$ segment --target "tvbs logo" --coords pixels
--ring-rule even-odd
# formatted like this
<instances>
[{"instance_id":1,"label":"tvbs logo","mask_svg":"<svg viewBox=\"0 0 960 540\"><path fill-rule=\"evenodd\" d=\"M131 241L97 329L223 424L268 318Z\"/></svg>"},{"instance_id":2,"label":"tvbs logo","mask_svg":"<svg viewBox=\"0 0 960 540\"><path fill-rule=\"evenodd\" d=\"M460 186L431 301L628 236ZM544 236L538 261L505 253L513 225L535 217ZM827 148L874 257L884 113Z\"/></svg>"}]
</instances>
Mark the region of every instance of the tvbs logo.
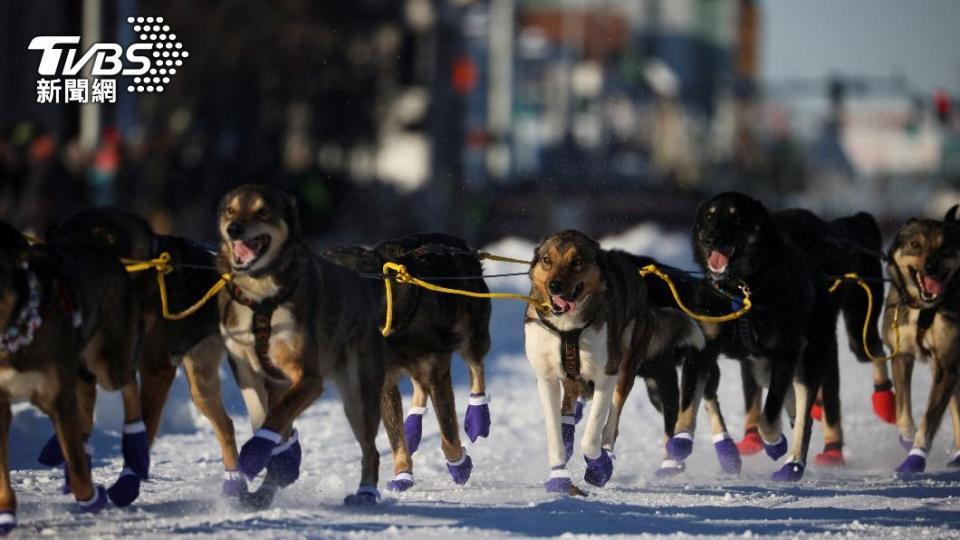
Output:
<instances>
[{"instance_id":1,"label":"tvbs logo","mask_svg":"<svg viewBox=\"0 0 960 540\"><path fill-rule=\"evenodd\" d=\"M129 17L127 21L140 40L125 47L115 43L94 43L85 51L81 51L81 36L36 36L27 48L42 52L38 68L37 90L39 103L112 103L116 101L116 76L133 77L126 91L133 93L158 93L163 91L189 54L161 17ZM90 71L80 75L87 66Z\"/></svg>"}]
</instances>

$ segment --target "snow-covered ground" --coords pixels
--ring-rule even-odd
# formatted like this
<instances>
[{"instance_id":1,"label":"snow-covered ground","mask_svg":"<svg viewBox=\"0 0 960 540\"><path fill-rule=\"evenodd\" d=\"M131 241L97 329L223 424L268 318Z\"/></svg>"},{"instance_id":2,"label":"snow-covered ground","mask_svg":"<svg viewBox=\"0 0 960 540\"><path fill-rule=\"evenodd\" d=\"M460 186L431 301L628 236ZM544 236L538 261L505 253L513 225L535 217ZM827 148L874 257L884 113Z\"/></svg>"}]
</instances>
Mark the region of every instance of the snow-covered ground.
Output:
<instances>
[{"instance_id":1,"label":"snow-covered ground","mask_svg":"<svg viewBox=\"0 0 960 540\"><path fill-rule=\"evenodd\" d=\"M929 476L913 481L895 480L890 472L904 457L895 428L876 420L869 405L872 383L869 366L856 363L844 346L841 361L847 467L836 472L811 465L803 481L794 485L775 484L767 478L776 467L764 454L746 458L740 478L721 477L711 444L706 416L701 414L695 449L684 476L662 482L652 475L659 462L661 421L647 400L643 385L637 385L623 415L614 477L604 489L590 489L586 499L550 496L541 489L547 471L543 424L534 379L522 351L521 302L499 301L494 304L492 331L494 347L486 362L493 424L490 438L467 446L475 465L469 484L460 488L451 482L444 465L434 416L428 412L422 448L415 456L416 487L400 496L385 492L380 506L359 509L342 506L341 499L355 488L359 475L359 452L334 391L327 394L297 421L304 447L304 467L298 483L279 494L272 509L258 512L240 510L219 496L222 473L219 450L208 424L192 409L182 377L176 383L161 436L153 449L153 480L144 484L139 502L127 509L109 508L97 517L72 513L72 499L60 494L61 472L36 468L35 456L51 431L47 419L28 406L18 405L11 437L13 481L20 503L18 536L157 538L183 534L227 538L254 536L274 538L367 537L379 534L412 538L463 536L484 537L673 535L738 536L777 535L960 538L960 475L944 470L953 438L948 419L930 454ZM665 233L652 226L641 226L603 243L654 256L681 267L691 267L686 235ZM120 468L117 430L120 424L118 396L104 396L98 406L95 460L97 481L109 485ZM739 376L734 362L722 361L723 375L720 398L733 434L739 438L743 427ZM236 423L241 444L251 434L236 387L229 380L224 394ZM487 247L493 252L527 259L533 251L530 242L509 239ZM915 411L922 411L931 376L923 365L915 376ZM466 407L466 371L458 361L455 374L460 416ZM381 431L381 490L393 471L386 438ZM492 290L526 290L525 277L491 280ZM575 454L570 470L582 488L583 460ZM487 273L518 271L516 265L487 264ZM822 437L815 427L812 451L822 448Z\"/></svg>"}]
</instances>

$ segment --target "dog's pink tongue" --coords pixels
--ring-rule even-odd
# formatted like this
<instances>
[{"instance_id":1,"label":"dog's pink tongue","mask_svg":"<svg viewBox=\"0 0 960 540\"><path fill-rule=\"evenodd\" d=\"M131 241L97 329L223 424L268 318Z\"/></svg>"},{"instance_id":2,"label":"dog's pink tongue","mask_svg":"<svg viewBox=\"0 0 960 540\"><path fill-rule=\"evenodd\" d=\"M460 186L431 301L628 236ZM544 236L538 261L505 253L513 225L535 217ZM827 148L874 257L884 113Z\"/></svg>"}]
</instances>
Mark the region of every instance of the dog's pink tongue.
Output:
<instances>
[{"instance_id":1,"label":"dog's pink tongue","mask_svg":"<svg viewBox=\"0 0 960 540\"><path fill-rule=\"evenodd\" d=\"M233 241L233 249L235 257L241 262L245 262L251 259L256 255L253 249L247 245L246 241Z\"/></svg>"},{"instance_id":2,"label":"dog's pink tongue","mask_svg":"<svg viewBox=\"0 0 960 540\"><path fill-rule=\"evenodd\" d=\"M712 270L721 270L725 269L729 261L729 257L717 250L713 250L709 255L708 260L708 264Z\"/></svg>"},{"instance_id":3,"label":"dog's pink tongue","mask_svg":"<svg viewBox=\"0 0 960 540\"><path fill-rule=\"evenodd\" d=\"M935 279L928 276L923 276L923 286L926 292L930 294L937 295L941 294L942 290L942 283Z\"/></svg>"},{"instance_id":4,"label":"dog's pink tongue","mask_svg":"<svg viewBox=\"0 0 960 540\"><path fill-rule=\"evenodd\" d=\"M561 297L557 295L553 295L551 298L554 305L560 308L563 313L567 313L573 310L576 306L576 302L566 301Z\"/></svg>"}]
</instances>

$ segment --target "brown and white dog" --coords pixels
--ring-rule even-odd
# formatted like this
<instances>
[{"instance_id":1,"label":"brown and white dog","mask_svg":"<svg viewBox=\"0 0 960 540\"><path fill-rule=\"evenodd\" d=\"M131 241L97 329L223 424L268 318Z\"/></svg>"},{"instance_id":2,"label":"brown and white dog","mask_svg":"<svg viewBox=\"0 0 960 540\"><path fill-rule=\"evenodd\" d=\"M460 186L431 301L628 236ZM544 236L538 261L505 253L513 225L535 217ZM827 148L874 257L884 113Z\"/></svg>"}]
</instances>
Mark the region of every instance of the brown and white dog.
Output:
<instances>
[{"instance_id":1,"label":"brown and white dog","mask_svg":"<svg viewBox=\"0 0 960 540\"><path fill-rule=\"evenodd\" d=\"M561 389L564 384L578 383L592 388L593 403L588 413L581 446L587 466L584 480L597 487L605 485L613 473L613 446L615 442L619 412L639 365L663 352L686 346L698 349L703 347L703 336L696 323L675 309L658 308L649 302L647 286L637 273L643 265L641 259L619 251L603 250L596 242L580 232L568 230L557 233L543 240L537 247L530 267L531 295L550 308L528 307L525 319L525 345L527 357L535 373L545 420L550 477L545 486L549 492L582 493L572 483L565 465L569 458L565 451L561 423ZM618 387L618 380L629 380L627 388Z\"/></svg>"},{"instance_id":2,"label":"brown and white dog","mask_svg":"<svg viewBox=\"0 0 960 540\"><path fill-rule=\"evenodd\" d=\"M954 454L948 466L960 467L960 321L960 223L957 219L958 206L953 206L942 221L927 219L910 219L898 232L888 254L888 273L893 283L886 296L883 328L885 343L893 352L892 365L897 409L897 424L902 442L910 454L896 471L903 476L925 471L927 454L948 404L952 411L955 440ZM916 359L930 359L934 377L926 409L918 429L914 423L911 405L911 383L913 364Z\"/></svg>"},{"instance_id":3,"label":"brown and white dog","mask_svg":"<svg viewBox=\"0 0 960 540\"><path fill-rule=\"evenodd\" d=\"M280 190L269 185L245 185L226 193L219 205L220 270L234 276L219 298L221 333L256 434L240 449L239 470L251 480L266 468L265 482L255 493L242 495L241 500L252 506L268 505L276 491L298 479L301 451L293 421L322 394L324 381L331 378L340 390L346 415L362 450L362 470L359 491L345 499L346 504L373 504L380 498L377 489L379 458L374 441L380 424L380 395L383 387L385 344L378 327L383 314L380 308L381 281L361 278L355 272L316 256L302 239L295 199Z\"/></svg>"},{"instance_id":4,"label":"brown and white dog","mask_svg":"<svg viewBox=\"0 0 960 540\"><path fill-rule=\"evenodd\" d=\"M18 231L0 222L0 391L0 532L7 532L15 526L16 500L10 484L8 446L12 401L28 400L51 417L66 462L70 488L82 511L97 512L107 503L106 489L93 483L82 434L89 433L89 415L78 409L78 394L97 383L111 391L132 384L135 371L134 357L139 335L139 305L130 291L131 283L119 261L97 245L54 243L29 247Z\"/></svg>"}]
</instances>

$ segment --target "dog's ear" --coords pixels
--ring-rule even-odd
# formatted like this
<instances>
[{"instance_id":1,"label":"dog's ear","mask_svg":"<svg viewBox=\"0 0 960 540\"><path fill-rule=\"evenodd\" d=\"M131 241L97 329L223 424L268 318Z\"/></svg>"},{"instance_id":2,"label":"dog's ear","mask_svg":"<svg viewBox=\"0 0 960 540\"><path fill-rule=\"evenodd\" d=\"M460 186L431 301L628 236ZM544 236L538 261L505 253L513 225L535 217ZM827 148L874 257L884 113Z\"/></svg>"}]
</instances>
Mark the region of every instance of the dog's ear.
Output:
<instances>
[{"instance_id":1,"label":"dog's ear","mask_svg":"<svg viewBox=\"0 0 960 540\"><path fill-rule=\"evenodd\" d=\"M285 194L286 210L285 220L290 231L290 235L294 238L302 238L302 231L296 197L290 193Z\"/></svg>"},{"instance_id":2,"label":"dog's ear","mask_svg":"<svg viewBox=\"0 0 960 540\"><path fill-rule=\"evenodd\" d=\"M957 216L958 208L960 208L960 205L954 205L947 211L944 218L944 222L948 224L957 222Z\"/></svg>"}]
</instances>

